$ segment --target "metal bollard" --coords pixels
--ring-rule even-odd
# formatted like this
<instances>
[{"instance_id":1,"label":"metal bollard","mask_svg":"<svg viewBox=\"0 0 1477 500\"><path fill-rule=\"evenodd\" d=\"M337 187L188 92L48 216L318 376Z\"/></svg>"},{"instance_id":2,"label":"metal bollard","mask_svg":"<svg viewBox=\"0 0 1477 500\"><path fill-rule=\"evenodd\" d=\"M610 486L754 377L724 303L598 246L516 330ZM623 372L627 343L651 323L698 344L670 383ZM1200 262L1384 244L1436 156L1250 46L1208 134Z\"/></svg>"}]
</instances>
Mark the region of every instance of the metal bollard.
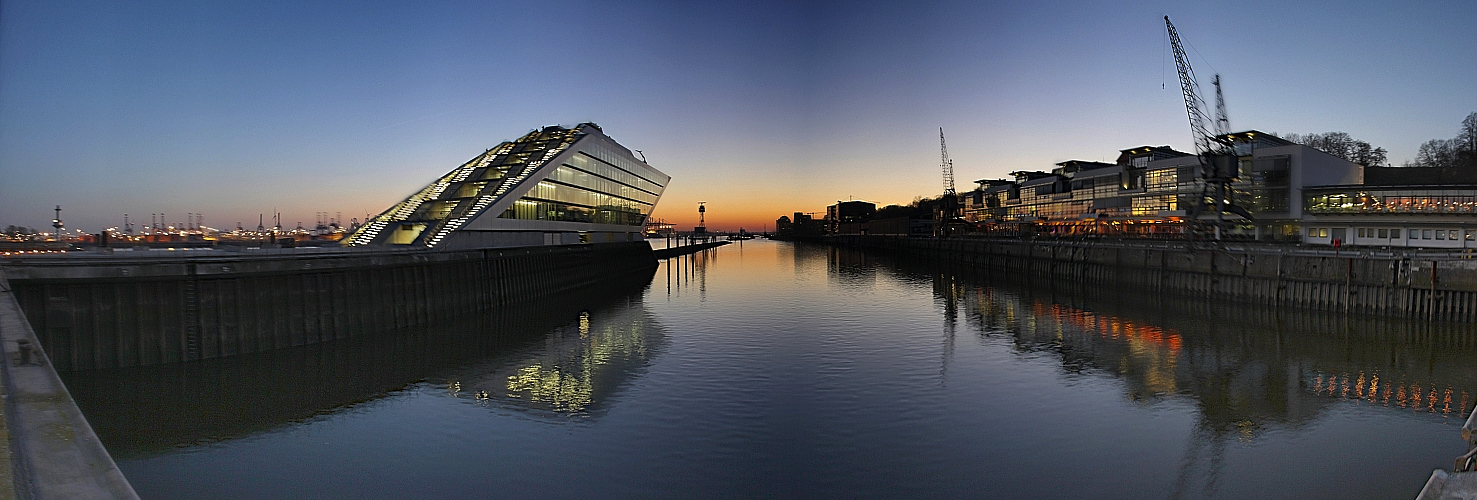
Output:
<instances>
[{"instance_id":1,"label":"metal bollard","mask_svg":"<svg viewBox=\"0 0 1477 500\"><path fill-rule=\"evenodd\" d=\"M17 343L20 356L20 360L19 364L23 366L30 365L32 364L32 357L33 347L29 339L18 339Z\"/></svg>"}]
</instances>

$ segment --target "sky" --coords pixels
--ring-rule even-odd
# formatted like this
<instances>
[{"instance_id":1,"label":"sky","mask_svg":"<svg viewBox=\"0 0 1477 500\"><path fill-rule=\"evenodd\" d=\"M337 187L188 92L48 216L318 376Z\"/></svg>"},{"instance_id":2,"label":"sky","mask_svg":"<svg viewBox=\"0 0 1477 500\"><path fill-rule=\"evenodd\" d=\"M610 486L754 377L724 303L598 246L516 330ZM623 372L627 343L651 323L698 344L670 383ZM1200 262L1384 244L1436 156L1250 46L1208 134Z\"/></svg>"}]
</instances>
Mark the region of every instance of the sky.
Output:
<instances>
[{"instance_id":1,"label":"sky","mask_svg":"<svg viewBox=\"0 0 1477 500\"><path fill-rule=\"evenodd\" d=\"M1171 16L1207 94L1212 74L1221 74L1232 129L1303 133L1340 131L1387 149L1394 164L1412 159L1422 141L1455 137L1464 116L1477 110L1477 2L1095 2L1075 0L1023 2L581 2L87 2L8 0L0 4L0 223L46 228L57 204L68 227L92 231L164 213L172 224L200 212L211 227L255 226L258 215L280 212L285 226L312 225L319 213L358 219L377 214L486 149L546 125L592 122L673 178L653 215L683 227L696 224L698 202L706 202L707 225L713 230L771 229L776 218L796 212L820 212L840 199L900 205L942 193L938 133L944 129L959 191L1018 170L1048 170L1065 159L1113 161L1120 150L1149 144L1194 148L1162 17Z\"/></svg>"}]
</instances>

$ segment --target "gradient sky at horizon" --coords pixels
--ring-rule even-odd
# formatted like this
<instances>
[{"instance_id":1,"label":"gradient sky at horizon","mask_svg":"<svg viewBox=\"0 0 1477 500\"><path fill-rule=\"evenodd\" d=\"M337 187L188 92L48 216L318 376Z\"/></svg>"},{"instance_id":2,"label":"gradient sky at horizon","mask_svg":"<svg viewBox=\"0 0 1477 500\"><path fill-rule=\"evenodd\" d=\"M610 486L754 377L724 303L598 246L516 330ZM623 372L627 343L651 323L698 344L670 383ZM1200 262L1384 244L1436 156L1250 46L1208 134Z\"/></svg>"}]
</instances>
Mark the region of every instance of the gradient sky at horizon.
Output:
<instances>
[{"instance_id":1,"label":"gradient sky at horizon","mask_svg":"<svg viewBox=\"0 0 1477 500\"><path fill-rule=\"evenodd\" d=\"M940 193L938 127L945 128L960 190L1016 170L1044 170L1067 159L1112 161L1120 149L1152 144L1192 149L1162 17L1171 16L1208 94L1211 74L1222 74L1232 128L1297 133L1343 131L1388 150L1395 164L1413 158L1420 142L1455 136L1463 117L1477 109L1477 59L1472 52L1477 5L1470 2L1146 2L1129 5L1071 0L1032 2L455 2L432 5L379 2L120 3L19 1L0 3L0 223L46 228L58 203L69 227L93 231L163 212L174 223L195 211L214 227L255 226L258 214L282 213L284 225L312 224L318 211L351 219L376 214L485 149L545 125L594 121L624 146L644 151L651 164L674 177L654 215L687 227L695 223L697 201L707 201L710 228L757 230L792 212L823 212L826 205L852 197L888 205Z\"/></svg>"}]
</instances>

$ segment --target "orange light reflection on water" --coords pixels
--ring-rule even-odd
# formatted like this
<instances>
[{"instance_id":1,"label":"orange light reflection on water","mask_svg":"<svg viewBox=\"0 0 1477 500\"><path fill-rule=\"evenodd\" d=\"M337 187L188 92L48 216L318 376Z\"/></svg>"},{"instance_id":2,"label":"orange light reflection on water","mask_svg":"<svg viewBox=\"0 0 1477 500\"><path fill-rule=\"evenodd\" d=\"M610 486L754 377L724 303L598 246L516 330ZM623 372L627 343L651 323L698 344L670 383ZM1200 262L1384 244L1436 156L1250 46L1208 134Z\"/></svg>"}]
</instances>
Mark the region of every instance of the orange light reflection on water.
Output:
<instances>
[{"instance_id":1,"label":"orange light reflection on water","mask_svg":"<svg viewBox=\"0 0 1477 500\"><path fill-rule=\"evenodd\" d=\"M1320 372L1313 373L1309 380L1313 393L1386 406L1391 406L1392 398L1395 406L1434 414L1438 413L1448 418L1453 412L1463 419L1470 414L1477 402L1468 391L1457 392L1449 384L1443 389L1437 382L1426 385L1419 383L1397 384L1386 381L1382 384L1380 374L1359 372L1351 385L1348 373L1338 374ZM1451 406L1456 401L1456 407Z\"/></svg>"}]
</instances>

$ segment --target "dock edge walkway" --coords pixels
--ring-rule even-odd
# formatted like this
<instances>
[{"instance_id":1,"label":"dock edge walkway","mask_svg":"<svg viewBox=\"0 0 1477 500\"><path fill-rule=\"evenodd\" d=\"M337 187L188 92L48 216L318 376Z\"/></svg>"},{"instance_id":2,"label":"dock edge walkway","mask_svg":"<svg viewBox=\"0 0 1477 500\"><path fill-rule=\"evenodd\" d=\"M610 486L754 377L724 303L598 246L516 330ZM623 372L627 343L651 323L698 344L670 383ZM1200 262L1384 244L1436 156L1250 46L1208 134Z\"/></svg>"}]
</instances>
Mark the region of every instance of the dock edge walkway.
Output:
<instances>
[{"instance_id":1,"label":"dock edge walkway","mask_svg":"<svg viewBox=\"0 0 1477 500\"><path fill-rule=\"evenodd\" d=\"M653 249L653 256L658 260L695 253L704 250L718 247L731 243L731 241L716 241L657 249Z\"/></svg>"},{"instance_id":2,"label":"dock edge walkway","mask_svg":"<svg viewBox=\"0 0 1477 500\"><path fill-rule=\"evenodd\" d=\"M93 431L45 354L29 323L24 317L7 280L0 269L0 348L4 349L0 362L0 376L3 380L4 406L4 434L8 434L11 481L15 499L138 499L137 495ZM30 349L29 363L22 363L21 341L29 342Z\"/></svg>"}]
</instances>

